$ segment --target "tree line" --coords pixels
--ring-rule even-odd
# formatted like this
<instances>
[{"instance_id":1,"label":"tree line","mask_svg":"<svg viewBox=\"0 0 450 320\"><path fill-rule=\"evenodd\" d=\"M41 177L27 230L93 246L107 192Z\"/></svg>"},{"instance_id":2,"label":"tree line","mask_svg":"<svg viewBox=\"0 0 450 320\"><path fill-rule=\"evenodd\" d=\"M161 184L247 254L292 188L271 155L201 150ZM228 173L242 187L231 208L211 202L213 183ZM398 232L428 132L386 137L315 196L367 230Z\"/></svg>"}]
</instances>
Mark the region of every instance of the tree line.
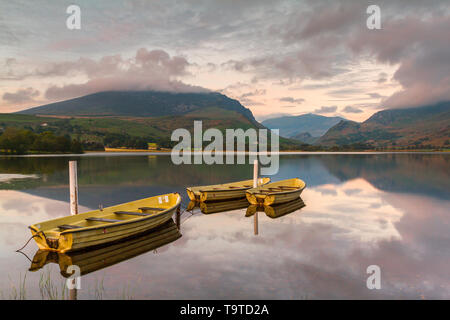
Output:
<instances>
[{"instance_id":1,"label":"tree line","mask_svg":"<svg viewBox=\"0 0 450 320\"><path fill-rule=\"evenodd\" d=\"M39 133L35 133L26 129L19 129L11 127L5 129L3 133L0 133L0 153L7 154L23 154L37 152L60 153L83 153L83 148L80 142L76 140L72 140L68 137L64 136L58 136L53 133L48 131Z\"/></svg>"}]
</instances>

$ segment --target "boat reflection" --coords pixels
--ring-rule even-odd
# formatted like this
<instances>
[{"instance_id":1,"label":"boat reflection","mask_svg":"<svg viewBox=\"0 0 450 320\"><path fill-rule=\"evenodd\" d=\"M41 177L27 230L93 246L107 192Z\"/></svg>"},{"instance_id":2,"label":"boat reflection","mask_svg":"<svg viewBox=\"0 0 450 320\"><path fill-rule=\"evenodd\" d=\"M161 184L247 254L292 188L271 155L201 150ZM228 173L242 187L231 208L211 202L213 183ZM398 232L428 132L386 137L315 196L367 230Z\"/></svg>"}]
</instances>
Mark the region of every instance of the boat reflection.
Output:
<instances>
[{"instance_id":1,"label":"boat reflection","mask_svg":"<svg viewBox=\"0 0 450 320\"><path fill-rule=\"evenodd\" d=\"M208 202L204 202L190 201L187 207L187 211L192 211L198 207L203 214L210 214L231 211L245 208L248 206L248 202L246 198L241 198L243 199L231 200L222 201Z\"/></svg>"},{"instance_id":2,"label":"boat reflection","mask_svg":"<svg viewBox=\"0 0 450 320\"><path fill-rule=\"evenodd\" d=\"M259 227L258 216L259 212L264 212L269 218L275 219L297 211L306 206L303 200L299 197L298 199L293 200L289 202L276 205L269 206L259 205L251 205L247 208L245 216L248 217L254 216L254 235L259 235Z\"/></svg>"},{"instance_id":3,"label":"boat reflection","mask_svg":"<svg viewBox=\"0 0 450 320\"><path fill-rule=\"evenodd\" d=\"M68 278L72 273L67 272L68 266L75 265L80 268L80 274L85 275L110 266L156 249L173 242L181 237L181 233L172 219L148 233L120 242L92 250L85 250L77 252L60 253L42 250L37 251L32 261L29 271L36 271L50 263L55 263L59 265L62 277Z\"/></svg>"},{"instance_id":4,"label":"boat reflection","mask_svg":"<svg viewBox=\"0 0 450 320\"><path fill-rule=\"evenodd\" d=\"M246 198L241 198L243 199L214 202L204 202L200 203L200 209L202 213L206 214L210 214L229 211L241 209L245 208L248 206L248 202Z\"/></svg>"},{"instance_id":5,"label":"boat reflection","mask_svg":"<svg viewBox=\"0 0 450 320\"><path fill-rule=\"evenodd\" d=\"M258 212L263 212L269 217L275 219L280 217L294 212L306 206L304 202L301 198L299 198L289 202L276 205L269 206L253 205L248 206L245 216L248 217L254 216L253 215Z\"/></svg>"}]
</instances>

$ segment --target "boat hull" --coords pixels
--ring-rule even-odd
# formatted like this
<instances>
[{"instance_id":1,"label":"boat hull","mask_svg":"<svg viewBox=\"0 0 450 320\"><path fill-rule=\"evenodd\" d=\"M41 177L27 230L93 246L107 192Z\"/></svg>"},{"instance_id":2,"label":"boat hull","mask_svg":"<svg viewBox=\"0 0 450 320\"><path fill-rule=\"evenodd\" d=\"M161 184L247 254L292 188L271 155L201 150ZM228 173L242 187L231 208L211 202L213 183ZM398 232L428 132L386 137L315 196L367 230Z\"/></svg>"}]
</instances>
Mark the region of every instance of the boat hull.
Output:
<instances>
[{"instance_id":1,"label":"boat hull","mask_svg":"<svg viewBox=\"0 0 450 320\"><path fill-rule=\"evenodd\" d=\"M114 211L136 211L139 206L156 206L158 203L157 197L148 198L128 203L99 210L56 219L33 225L29 227L39 249L44 250L56 251L61 253L79 250L106 244L141 234L153 229L163 224L169 220L176 211L180 204L182 198L177 194L162 195L168 200L166 205L161 207L162 211L148 216L128 219L115 223L86 224L84 227L60 232L57 231L57 226L64 224L73 224L80 223L83 219L101 216L106 217L114 216Z\"/></svg>"}]
</instances>

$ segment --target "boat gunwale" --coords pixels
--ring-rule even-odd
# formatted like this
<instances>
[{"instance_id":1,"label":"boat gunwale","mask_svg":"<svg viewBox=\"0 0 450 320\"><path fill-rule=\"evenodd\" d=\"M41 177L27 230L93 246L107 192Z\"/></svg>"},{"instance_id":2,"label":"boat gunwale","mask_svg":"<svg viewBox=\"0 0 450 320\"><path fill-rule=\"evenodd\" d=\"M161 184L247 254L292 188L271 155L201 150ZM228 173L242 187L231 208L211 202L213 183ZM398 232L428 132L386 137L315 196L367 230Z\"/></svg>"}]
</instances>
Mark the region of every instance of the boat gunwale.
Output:
<instances>
[{"instance_id":1,"label":"boat gunwale","mask_svg":"<svg viewBox=\"0 0 450 320\"><path fill-rule=\"evenodd\" d=\"M256 188L252 188L250 189L255 189L254 193L249 190L248 189L247 193L255 195L272 195L283 194L287 194L302 191L306 188L306 182L299 178L295 178L293 179L298 179L304 182L304 186L300 188L295 190L285 191L277 191L271 192L273 191L268 191L267 193L257 192L259 188L265 186L261 186ZM266 186L267 188L267 185Z\"/></svg>"},{"instance_id":2,"label":"boat gunwale","mask_svg":"<svg viewBox=\"0 0 450 320\"><path fill-rule=\"evenodd\" d=\"M173 193L179 196L176 204L173 206L162 211L155 215L146 216L144 217L125 220L118 222L107 224L103 224L95 226L85 227L74 229L69 229L65 231L59 232L59 236L71 233L76 233L94 230L108 228L125 225L138 222L149 220L156 218L168 213L168 212L177 208L181 203L181 196L177 193ZM28 227L28 228L36 232L43 233L45 238L46 238L44 230L39 230L34 227L36 225L32 225ZM103 208L106 209L108 208Z\"/></svg>"},{"instance_id":3,"label":"boat gunwale","mask_svg":"<svg viewBox=\"0 0 450 320\"><path fill-rule=\"evenodd\" d=\"M226 189L222 189L206 190L199 190L198 192L202 193L207 192L222 192L235 191L248 190L254 187L244 187L242 188Z\"/></svg>"},{"instance_id":4,"label":"boat gunwale","mask_svg":"<svg viewBox=\"0 0 450 320\"><path fill-rule=\"evenodd\" d=\"M266 193L258 192L249 192L250 194L261 195L269 195L286 194L293 193L301 191L303 191L303 190L306 186L305 187L291 191L287 191L271 192Z\"/></svg>"},{"instance_id":5,"label":"boat gunwale","mask_svg":"<svg viewBox=\"0 0 450 320\"><path fill-rule=\"evenodd\" d=\"M200 193L207 192L216 192L235 191L248 190L254 188L253 186L248 187L244 187L229 189L220 189L214 190L212 189L208 190L202 189L192 190L192 188L210 188L216 186L224 186L231 185L242 182L247 181L254 181L251 179L247 179L249 180L245 180L227 183L221 184L212 185L202 186L187 187L186 190L188 190L194 193L195 194L196 192ZM258 178L258 180L260 179L263 181L261 185L262 186L267 184L270 183L271 179L270 177L260 177L262 178ZM267 178L267 182L264 183L264 182Z\"/></svg>"}]
</instances>

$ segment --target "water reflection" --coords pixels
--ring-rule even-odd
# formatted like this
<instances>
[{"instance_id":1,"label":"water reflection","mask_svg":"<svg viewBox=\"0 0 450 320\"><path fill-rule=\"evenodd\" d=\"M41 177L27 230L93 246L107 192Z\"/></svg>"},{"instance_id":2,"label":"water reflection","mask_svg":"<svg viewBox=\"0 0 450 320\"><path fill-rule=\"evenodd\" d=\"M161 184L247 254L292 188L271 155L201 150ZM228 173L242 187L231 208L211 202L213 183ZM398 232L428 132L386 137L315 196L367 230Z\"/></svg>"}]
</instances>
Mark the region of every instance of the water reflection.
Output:
<instances>
[{"instance_id":1,"label":"water reflection","mask_svg":"<svg viewBox=\"0 0 450 320\"><path fill-rule=\"evenodd\" d=\"M198 205L200 209L203 214L210 214L224 212L232 211L240 209L245 208L249 205L247 199L245 198L241 198L243 199L233 200L224 201L210 202L202 202L198 204Z\"/></svg>"},{"instance_id":2,"label":"water reflection","mask_svg":"<svg viewBox=\"0 0 450 320\"><path fill-rule=\"evenodd\" d=\"M0 183L0 189L13 190L22 190L29 193L66 202L68 181L67 170L67 163L70 159L79 161L80 204L92 208L98 208L100 198L105 206L120 202L125 202L161 193L177 192L184 193L187 185L215 184L252 178L252 170L250 165L173 165L168 156L148 156L73 157L0 158L0 173L9 174L33 174L39 178L29 179L16 179ZM445 154L355 154L341 155L310 154L306 155L288 155L280 157L280 171L272 180L281 180L298 176L307 181L309 187L340 183L362 177L380 190L421 194L447 199L449 195L450 185L450 157ZM111 196L112 190L121 189L120 195Z\"/></svg>"},{"instance_id":3,"label":"water reflection","mask_svg":"<svg viewBox=\"0 0 450 320\"><path fill-rule=\"evenodd\" d=\"M42 250L38 250L35 254L29 270L34 272L39 270L47 264L52 263L58 264L60 269L61 275L66 278L73 274L66 271L70 265L75 265L79 267L82 276L124 261L153 250L155 253L158 248L173 242L180 238L181 234L178 228L172 219L161 226L142 235L103 247L90 250L85 250L77 252L61 253Z\"/></svg>"},{"instance_id":4,"label":"water reflection","mask_svg":"<svg viewBox=\"0 0 450 320\"><path fill-rule=\"evenodd\" d=\"M269 218L275 219L280 217L294 212L306 206L301 197L292 201L280 204L270 206L266 206L250 205L247 209L246 213L246 217L249 217L253 215L258 212L264 212Z\"/></svg>"},{"instance_id":5,"label":"water reflection","mask_svg":"<svg viewBox=\"0 0 450 320\"><path fill-rule=\"evenodd\" d=\"M293 155L281 157L279 174L271 179L278 180L299 176L309 184L301 196L307 206L286 215L283 210L265 211L246 219L247 206L226 208L217 205L205 208L206 214L185 214L177 221L183 227L183 237L158 248L157 260L149 251L83 276L83 289L78 293L81 299L96 298L89 290L101 278L111 298L117 297L126 286L132 288L132 298L153 299L191 298L196 299L250 299L355 298L360 299L395 298L449 298L450 216L449 156L440 154L365 155ZM186 185L204 185L251 178L252 168L246 165L224 166L174 166L166 156L125 156L121 157L79 157L81 212L97 208L101 202L106 206L163 193L176 191L184 194ZM0 159L0 174L20 174L25 176L0 183L0 288L5 290L29 268L29 262L13 252L30 237L26 227L34 222L68 215L67 158L21 159L17 165L9 159ZM382 273L382 290L368 290L365 285L367 265L380 265ZM54 263L47 263L38 272L27 273L28 293L39 292L38 283L42 272L53 272ZM34 254L34 243L25 249Z\"/></svg>"}]
</instances>

